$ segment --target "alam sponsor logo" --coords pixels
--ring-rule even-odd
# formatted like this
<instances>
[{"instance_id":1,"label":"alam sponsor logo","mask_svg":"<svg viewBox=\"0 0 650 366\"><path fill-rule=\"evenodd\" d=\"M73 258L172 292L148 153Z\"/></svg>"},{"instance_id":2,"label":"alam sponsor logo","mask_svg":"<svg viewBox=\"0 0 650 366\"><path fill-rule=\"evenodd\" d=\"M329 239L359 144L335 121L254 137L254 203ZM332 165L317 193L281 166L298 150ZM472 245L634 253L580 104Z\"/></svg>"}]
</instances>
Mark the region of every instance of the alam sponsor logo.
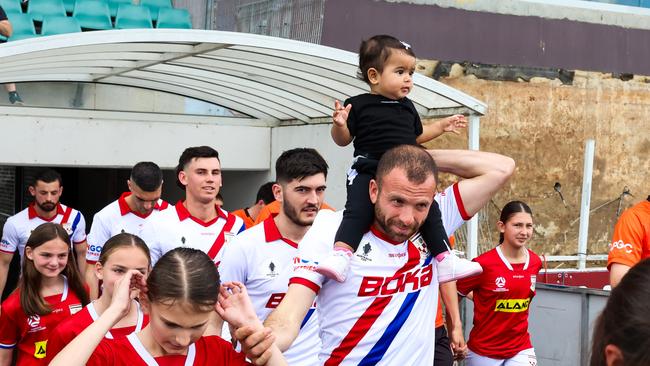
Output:
<instances>
[{"instance_id":1,"label":"alam sponsor logo","mask_svg":"<svg viewBox=\"0 0 650 366\"><path fill-rule=\"evenodd\" d=\"M509 312L514 313L527 311L530 303L530 298L525 299L501 299L497 300L494 311L497 312Z\"/></svg>"}]
</instances>

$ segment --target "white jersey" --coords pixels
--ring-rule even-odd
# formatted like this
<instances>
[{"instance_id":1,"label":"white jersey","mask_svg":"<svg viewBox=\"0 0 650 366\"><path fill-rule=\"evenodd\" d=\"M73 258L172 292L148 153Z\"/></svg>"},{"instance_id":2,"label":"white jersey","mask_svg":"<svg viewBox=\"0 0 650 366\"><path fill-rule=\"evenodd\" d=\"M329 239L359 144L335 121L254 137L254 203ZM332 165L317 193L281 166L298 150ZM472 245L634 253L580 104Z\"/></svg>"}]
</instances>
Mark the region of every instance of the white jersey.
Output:
<instances>
[{"instance_id":1,"label":"white jersey","mask_svg":"<svg viewBox=\"0 0 650 366\"><path fill-rule=\"evenodd\" d=\"M205 222L191 215L180 200L173 208L161 211L157 215L146 222L141 232L141 237L150 248L152 265L166 253L178 247L188 247L204 251L217 265L220 260L222 247L234 236L246 228L242 219L229 213L217 206L217 217L209 222Z\"/></svg>"},{"instance_id":2,"label":"white jersey","mask_svg":"<svg viewBox=\"0 0 650 366\"><path fill-rule=\"evenodd\" d=\"M125 199L132 192L125 192L115 201L111 203L95 214L93 220L88 239L88 248L86 258L87 262L93 264L98 261L104 244L109 239L115 235L124 232L140 236L145 222L160 211L167 209L170 205L165 201L159 199L151 213L146 215L131 210Z\"/></svg>"},{"instance_id":3,"label":"white jersey","mask_svg":"<svg viewBox=\"0 0 650 366\"><path fill-rule=\"evenodd\" d=\"M66 230L70 237L72 244L79 244L85 242L86 238L85 226L86 227L84 216L78 211L72 208L59 203L56 208L56 215L51 219L46 219L39 216L34 207L34 202L25 209L15 215L8 218L3 229L2 239L0 243L0 251L11 254L18 250L22 259L23 257L25 245L32 231L41 224L49 222L61 224Z\"/></svg>"},{"instance_id":4,"label":"white jersey","mask_svg":"<svg viewBox=\"0 0 650 366\"><path fill-rule=\"evenodd\" d=\"M313 270L319 261L332 251L335 232L342 219L342 212L322 210L299 245L299 256L295 263L295 272L291 282L307 286L318 293L317 308L320 324L320 334L323 346L319 356L319 365L432 365L434 357L435 320L438 297L437 268L422 242L416 246L411 240L397 243L385 237L374 228L364 235L357 250L351 260L351 265L346 281L342 283L327 279ZM466 217L456 184L436 196L442 213L442 220L448 232L452 232L462 225Z\"/></svg>"},{"instance_id":5,"label":"white jersey","mask_svg":"<svg viewBox=\"0 0 650 366\"><path fill-rule=\"evenodd\" d=\"M222 282L235 281L243 283L254 306L258 318L263 322L278 305L287 291L289 280L293 274L293 262L298 252L298 244L288 239L283 238L276 225L272 216L261 223L250 228L236 237L224 247L222 260L219 266L220 275ZM318 333L318 320L313 306L308 312L302 324L298 337L284 354L288 364L294 366L312 366L318 363L318 353L322 347Z\"/></svg>"}]
</instances>

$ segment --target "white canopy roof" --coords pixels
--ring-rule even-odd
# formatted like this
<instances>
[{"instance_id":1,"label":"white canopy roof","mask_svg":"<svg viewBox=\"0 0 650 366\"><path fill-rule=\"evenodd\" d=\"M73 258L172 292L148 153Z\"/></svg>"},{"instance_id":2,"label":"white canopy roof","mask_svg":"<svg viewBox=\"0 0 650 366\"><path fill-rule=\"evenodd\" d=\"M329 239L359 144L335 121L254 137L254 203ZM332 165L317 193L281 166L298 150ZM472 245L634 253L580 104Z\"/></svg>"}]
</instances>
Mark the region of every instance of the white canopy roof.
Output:
<instances>
[{"instance_id":1,"label":"white canopy roof","mask_svg":"<svg viewBox=\"0 0 650 366\"><path fill-rule=\"evenodd\" d=\"M243 33L197 30L163 29L116 30L76 33L23 40L0 45L0 83L14 82L63 81L115 84L164 91L213 103L242 113L267 125L318 123L330 121L335 98L341 100L367 91L367 84L356 78L357 66L357 54L319 45L272 37ZM416 86L409 96L423 117L462 112L482 116L486 110L485 104L457 90L417 73L414 79Z\"/></svg>"}]
</instances>

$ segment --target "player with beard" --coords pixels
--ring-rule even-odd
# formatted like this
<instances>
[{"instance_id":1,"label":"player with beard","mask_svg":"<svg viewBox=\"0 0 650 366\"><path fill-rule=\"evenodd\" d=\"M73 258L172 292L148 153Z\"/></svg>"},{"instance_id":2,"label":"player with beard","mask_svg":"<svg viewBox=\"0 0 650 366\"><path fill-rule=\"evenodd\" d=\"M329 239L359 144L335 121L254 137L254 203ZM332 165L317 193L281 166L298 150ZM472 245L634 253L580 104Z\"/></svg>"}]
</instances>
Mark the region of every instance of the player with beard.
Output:
<instances>
[{"instance_id":1,"label":"player with beard","mask_svg":"<svg viewBox=\"0 0 650 366\"><path fill-rule=\"evenodd\" d=\"M312 224L323 201L326 185L328 166L326 162L316 150L309 148L296 148L282 153L276 162L276 170L277 182L272 187L275 199L280 205L280 212L237 236L225 248L219 271L223 282L237 281L245 285L259 319L263 321L280 302L287 290L289 281L293 273L293 260L297 255L299 242ZM321 344L318 332L318 321L313 306L304 319L298 337L284 354L289 365L308 366L317 364Z\"/></svg>"},{"instance_id":2,"label":"player with beard","mask_svg":"<svg viewBox=\"0 0 650 366\"><path fill-rule=\"evenodd\" d=\"M66 230L71 239L72 245L81 274L85 269L85 258L87 249L85 225L84 217L82 213L70 207L63 205L59 201L63 191L62 179L59 173L54 170L48 168L39 171L34 175L34 179L28 190L34 200L28 207L15 215L8 218L3 229L2 239L0 243L0 294L4 290L8 276L10 263L17 250L22 260L26 242L33 230L38 226L44 223L49 222L61 224Z\"/></svg>"}]
</instances>

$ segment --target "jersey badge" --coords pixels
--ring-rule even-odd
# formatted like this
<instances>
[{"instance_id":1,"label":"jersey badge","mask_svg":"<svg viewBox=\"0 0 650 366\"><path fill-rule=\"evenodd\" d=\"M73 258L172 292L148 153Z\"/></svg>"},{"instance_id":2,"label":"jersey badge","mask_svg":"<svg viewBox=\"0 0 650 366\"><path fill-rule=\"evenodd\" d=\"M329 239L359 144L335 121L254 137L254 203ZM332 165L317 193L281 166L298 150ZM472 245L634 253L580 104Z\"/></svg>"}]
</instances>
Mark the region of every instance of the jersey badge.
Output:
<instances>
[{"instance_id":1,"label":"jersey badge","mask_svg":"<svg viewBox=\"0 0 650 366\"><path fill-rule=\"evenodd\" d=\"M36 315L29 316L27 319L27 323L29 327L28 333L32 333L40 331L46 329L46 328L41 326L40 323L40 317L37 313Z\"/></svg>"},{"instance_id":2,"label":"jersey badge","mask_svg":"<svg viewBox=\"0 0 650 366\"><path fill-rule=\"evenodd\" d=\"M43 341L38 341L34 343L34 357L38 359L42 359L46 357L46 348L47 340Z\"/></svg>"},{"instance_id":3,"label":"jersey badge","mask_svg":"<svg viewBox=\"0 0 650 366\"><path fill-rule=\"evenodd\" d=\"M358 258L359 258L363 261L371 261L371 258L368 256L372 249L370 242L367 242L361 247L362 253L358 253L356 254Z\"/></svg>"},{"instance_id":4,"label":"jersey badge","mask_svg":"<svg viewBox=\"0 0 650 366\"><path fill-rule=\"evenodd\" d=\"M230 232L224 232L224 238L225 243L228 243L235 235L234 233Z\"/></svg>"},{"instance_id":5,"label":"jersey badge","mask_svg":"<svg viewBox=\"0 0 650 366\"><path fill-rule=\"evenodd\" d=\"M271 259L270 261L266 263L266 267L268 270L265 275L266 277L270 278L274 278L278 276L279 274L277 266Z\"/></svg>"},{"instance_id":6,"label":"jersey badge","mask_svg":"<svg viewBox=\"0 0 650 366\"><path fill-rule=\"evenodd\" d=\"M73 315L80 311L83 308L81 304L72 304L74 305L69 305L69 310L71 315Z\"/></svg>"},{"instance_id":7,"label":"jersey badge","mask_svg":"<svg viewBox=\"0 0 650 366\"><path fill-rule=\"evenodd\" d=\"M534 274L532 274L530 280L531 284L530 287L531 291L535 292L536 279L536 275Z\"/></svg>"},{"instance_id":8,"label":"jersey badge","mask_svg":"<svg viewBox=\"0 0 650 366\"><path fill-rule=\"evenodd\" d=\"M72 225L71 223L65 223L61 224L69 236L73 234Z\"/></svg>"},{"instance_id":9,"label":"jersey badge","mask_svg":"<svg viewBox=\"0 0 650 366\"><path fill-rule=\"evenodd\" d=\"M495 279L495 283L496 287L493 291L494 292L505 292L509 291L506 287L505 289L506 284L506 280L505 277L501 276L500 276Z\"/></svg>"},{"instance_id":10,"label":"jersey badge","mask_svg":"<svg viewBox=\"0 0 650 366\"><path fill-rule=\"evenodd\" d=\"M420 253L421 257L421 259L425 259L429 254L427 249L426 244L421 235L419 233L415 235L410 239L411 241Z\"/></svg>"},{"instance_id":11,"label":"jersey badge","mask_svg":"<svg viewBox=\"0 0 650 366\"><path fill-rule=\"evenodd\" d=\"M186 242L186 238L183 236L182 235L181 240L182 246L185 246Z\"/></svg>"}]
</instances>

